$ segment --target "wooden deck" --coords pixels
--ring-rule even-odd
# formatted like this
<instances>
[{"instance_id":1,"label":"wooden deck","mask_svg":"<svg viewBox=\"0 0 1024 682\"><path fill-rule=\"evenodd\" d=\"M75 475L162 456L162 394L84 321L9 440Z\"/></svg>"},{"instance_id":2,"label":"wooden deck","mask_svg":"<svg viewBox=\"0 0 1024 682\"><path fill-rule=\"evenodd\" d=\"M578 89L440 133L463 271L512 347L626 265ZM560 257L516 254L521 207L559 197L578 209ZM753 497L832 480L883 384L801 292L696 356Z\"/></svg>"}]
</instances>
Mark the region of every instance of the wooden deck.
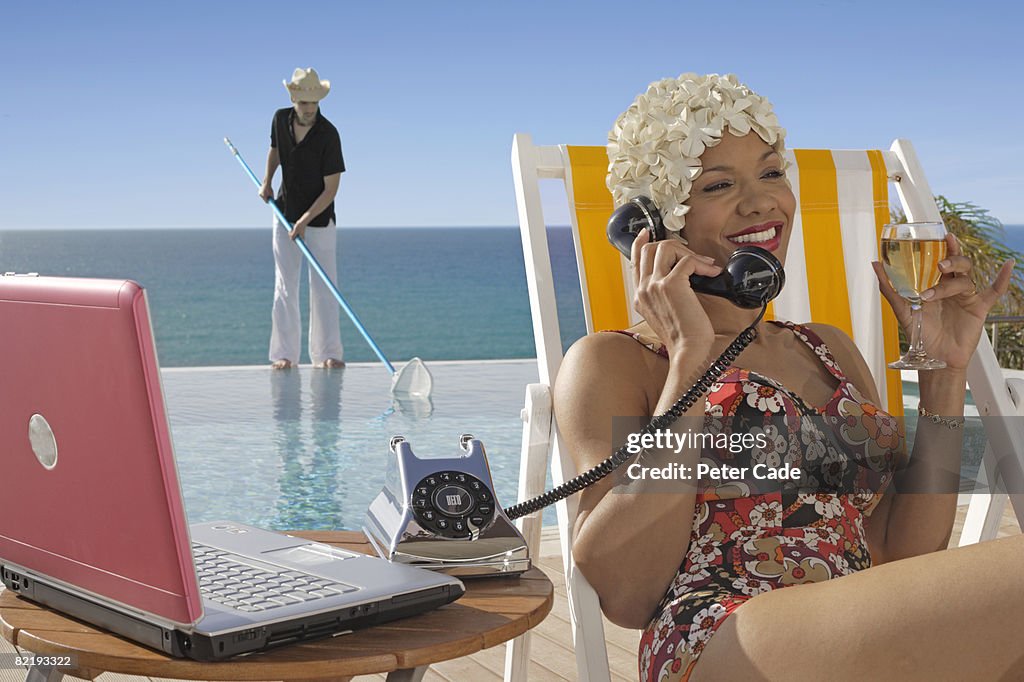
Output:
<instances>
[{"instance_id":1,"label":"wooden deck","mask_svg":"<svg viewBox=\"0 0 1024 682\"><path fill-rule=\"evenodd\" d=\"M555 584L555 604L550 614L542 624L533 630L529 678L531 682L577 680L569 623L567 601L555 528L545 529L539 566ZM502 680L505 646L497 646L467 657L432 666L425 676L425 682L481 682ZM620 628L605 621L605 628L613 680L628 681L636 679L636 654L640 632ZM0 682L22 682L26 676L23 670L12 669L14 647L0 638ZM1003 518L1000 536L1012 535L1020 532L1020 528L1009 506ZM149 679L158 680L162 679L107 673L98 678L104 682L136 682ZM958 537L966 507L961 507L958 512L953 538ZM384 675L354 677L355 682L379 682L385 679ZM68 682L77 682L78 678L65 677Z\"/></svg>"}]
</instances>

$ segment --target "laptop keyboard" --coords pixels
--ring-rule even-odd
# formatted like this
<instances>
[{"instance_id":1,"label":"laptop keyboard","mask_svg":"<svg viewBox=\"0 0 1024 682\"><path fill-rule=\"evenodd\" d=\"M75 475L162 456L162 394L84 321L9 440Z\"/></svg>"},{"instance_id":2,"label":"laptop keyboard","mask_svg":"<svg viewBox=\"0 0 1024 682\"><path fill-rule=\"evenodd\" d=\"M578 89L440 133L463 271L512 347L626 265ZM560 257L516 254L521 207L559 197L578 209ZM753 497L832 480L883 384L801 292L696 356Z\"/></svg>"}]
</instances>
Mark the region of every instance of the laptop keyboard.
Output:
<instances>
[{"instance_id":1,"label":"laptop keyboard","mask_svg":"<svg viewBox=\"0 0 1024 682\"><path fill-rule=\"evenodd\" d=\"M193 553L200 590L203 597L219 604L245 612L257 612L284 606L310 602L356 590L352 586L298 571L276 567L198 543L192 543Z\"/></svg>"}]
</instances>

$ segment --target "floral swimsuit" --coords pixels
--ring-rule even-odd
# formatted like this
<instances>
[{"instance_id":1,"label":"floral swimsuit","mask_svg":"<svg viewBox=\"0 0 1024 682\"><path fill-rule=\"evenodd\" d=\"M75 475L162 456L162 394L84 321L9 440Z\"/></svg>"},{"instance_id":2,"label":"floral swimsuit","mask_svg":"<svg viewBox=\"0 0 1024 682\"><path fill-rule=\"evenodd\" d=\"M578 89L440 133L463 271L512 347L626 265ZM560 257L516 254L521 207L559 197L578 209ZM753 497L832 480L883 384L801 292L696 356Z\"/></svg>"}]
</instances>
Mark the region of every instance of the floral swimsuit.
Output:
<instances>
[{"instance_id":1,"label":"floral swimsuit","mask_svg":"<svg viewBox=\"0 0 1024 682\"><path fill-rule=\"evenodd\" d=\"M709 390L704 427L706 431L722 430L725 423L759 437L759 445L736 454L727 448L702 450L701 461L716 466L753 467L759 463L774 468L796 466L803 472L801 483L774 483L771 491L761 492L757 482L747 478L739 480L700 480L688 553L642 636L638 655L641 681L687 680L699 656L723 620L753 596L771 590L848 575L871 565L863 524L891 479L897 452L902 448L903 428L897 420L866 400L846 377L821 339L802 325L775 322L789 329L809 346L839 384L831 398L820 409L810 406L772 379L744 369L730 368ZM664 348L646 343L632 332L623 332L663 355Z\"/></svg>"}]
</instances>

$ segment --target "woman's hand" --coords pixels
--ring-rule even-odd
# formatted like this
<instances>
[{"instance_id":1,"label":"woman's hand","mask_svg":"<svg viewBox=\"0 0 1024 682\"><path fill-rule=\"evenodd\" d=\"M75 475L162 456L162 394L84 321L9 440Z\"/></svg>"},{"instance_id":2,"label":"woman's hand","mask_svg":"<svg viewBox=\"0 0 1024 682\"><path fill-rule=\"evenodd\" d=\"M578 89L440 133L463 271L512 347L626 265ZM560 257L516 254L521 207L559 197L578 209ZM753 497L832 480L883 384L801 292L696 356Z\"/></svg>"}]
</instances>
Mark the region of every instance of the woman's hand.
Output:
<instances>
[{"instance_id":1,"label":"woman's hand","mask_svg":"<svg viewBox=\"0 0 1024 682\"><path fill-rule=\"evenodd\" d=\"M1014 264L1013 260L1006 261L990 286L974 283L971 275L972 263L962 252L959 242L953 234L947 234L948 257L938 265L942 274L936 286L922 293L922 338L925 349L930 356L945 361L949 368L965 369L978 344L986 317L999 298L1006 293L1010 285ZM882 293L890 305L909 339L911 322L911 305L892 288L880 262L873 262L873 266Z\"/></svg>"},{"instance_id":2,"label":"woman's hand","mask_svg":"<svg viewBox=\"0 0 1024 682\"><path fill-rule=\"evenodd\" d=\"M695 254L679 241L670 239L648 244L649 234L645 229L632 244L631 259L635 292L634 307L664 344L671 359L688 350L708 351L714 339L714 329L704 309L690 285L689 277L694 274L713 276L720 274L722 270L710 257Z\"/></svg>"}]
</instances>

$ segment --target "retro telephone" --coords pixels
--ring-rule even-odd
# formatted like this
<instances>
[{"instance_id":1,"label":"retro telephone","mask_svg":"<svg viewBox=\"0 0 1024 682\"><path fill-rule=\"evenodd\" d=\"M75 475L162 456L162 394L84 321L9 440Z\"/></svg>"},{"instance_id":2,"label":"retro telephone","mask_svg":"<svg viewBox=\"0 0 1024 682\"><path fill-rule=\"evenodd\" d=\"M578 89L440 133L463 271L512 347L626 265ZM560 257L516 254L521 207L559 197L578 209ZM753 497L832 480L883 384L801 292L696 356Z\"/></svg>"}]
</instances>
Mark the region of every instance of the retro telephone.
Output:
<instances>
[{"instance_id":1,"label":"retro telephone","mask_svg":"<svg viewBox=\"0 0 1024 682\"><path fill-rule=\"evenodd\" d=\"M449 459L419 459L403 436L392 437L391 458L385 486L368 508L364 530L379 554L385 558L464 577L522 573L531 566L525 541L511 521L536 512L597 482L634 456L623 446L600 464L546 493L503 510L497 503L483 444L467 434L460 437L461 454ZM781 263L767 250L756 247L743 247L734 252L720 274L713 277L694 275L689 279L694 290L728 299L741 308L762 309L756 319L734 340L697 381L667 412L655 417L640 433L652 433L666 428L697 401L757 336L756 326L766 311L768 302L780 294L786 279ZM608 222L607 235L612 245L629 258L633 241L643 229L649 231L651 242L665 239L664 227L657 207L648 197L639 196L616 209Z\"/></svg>"}]
</instances>

